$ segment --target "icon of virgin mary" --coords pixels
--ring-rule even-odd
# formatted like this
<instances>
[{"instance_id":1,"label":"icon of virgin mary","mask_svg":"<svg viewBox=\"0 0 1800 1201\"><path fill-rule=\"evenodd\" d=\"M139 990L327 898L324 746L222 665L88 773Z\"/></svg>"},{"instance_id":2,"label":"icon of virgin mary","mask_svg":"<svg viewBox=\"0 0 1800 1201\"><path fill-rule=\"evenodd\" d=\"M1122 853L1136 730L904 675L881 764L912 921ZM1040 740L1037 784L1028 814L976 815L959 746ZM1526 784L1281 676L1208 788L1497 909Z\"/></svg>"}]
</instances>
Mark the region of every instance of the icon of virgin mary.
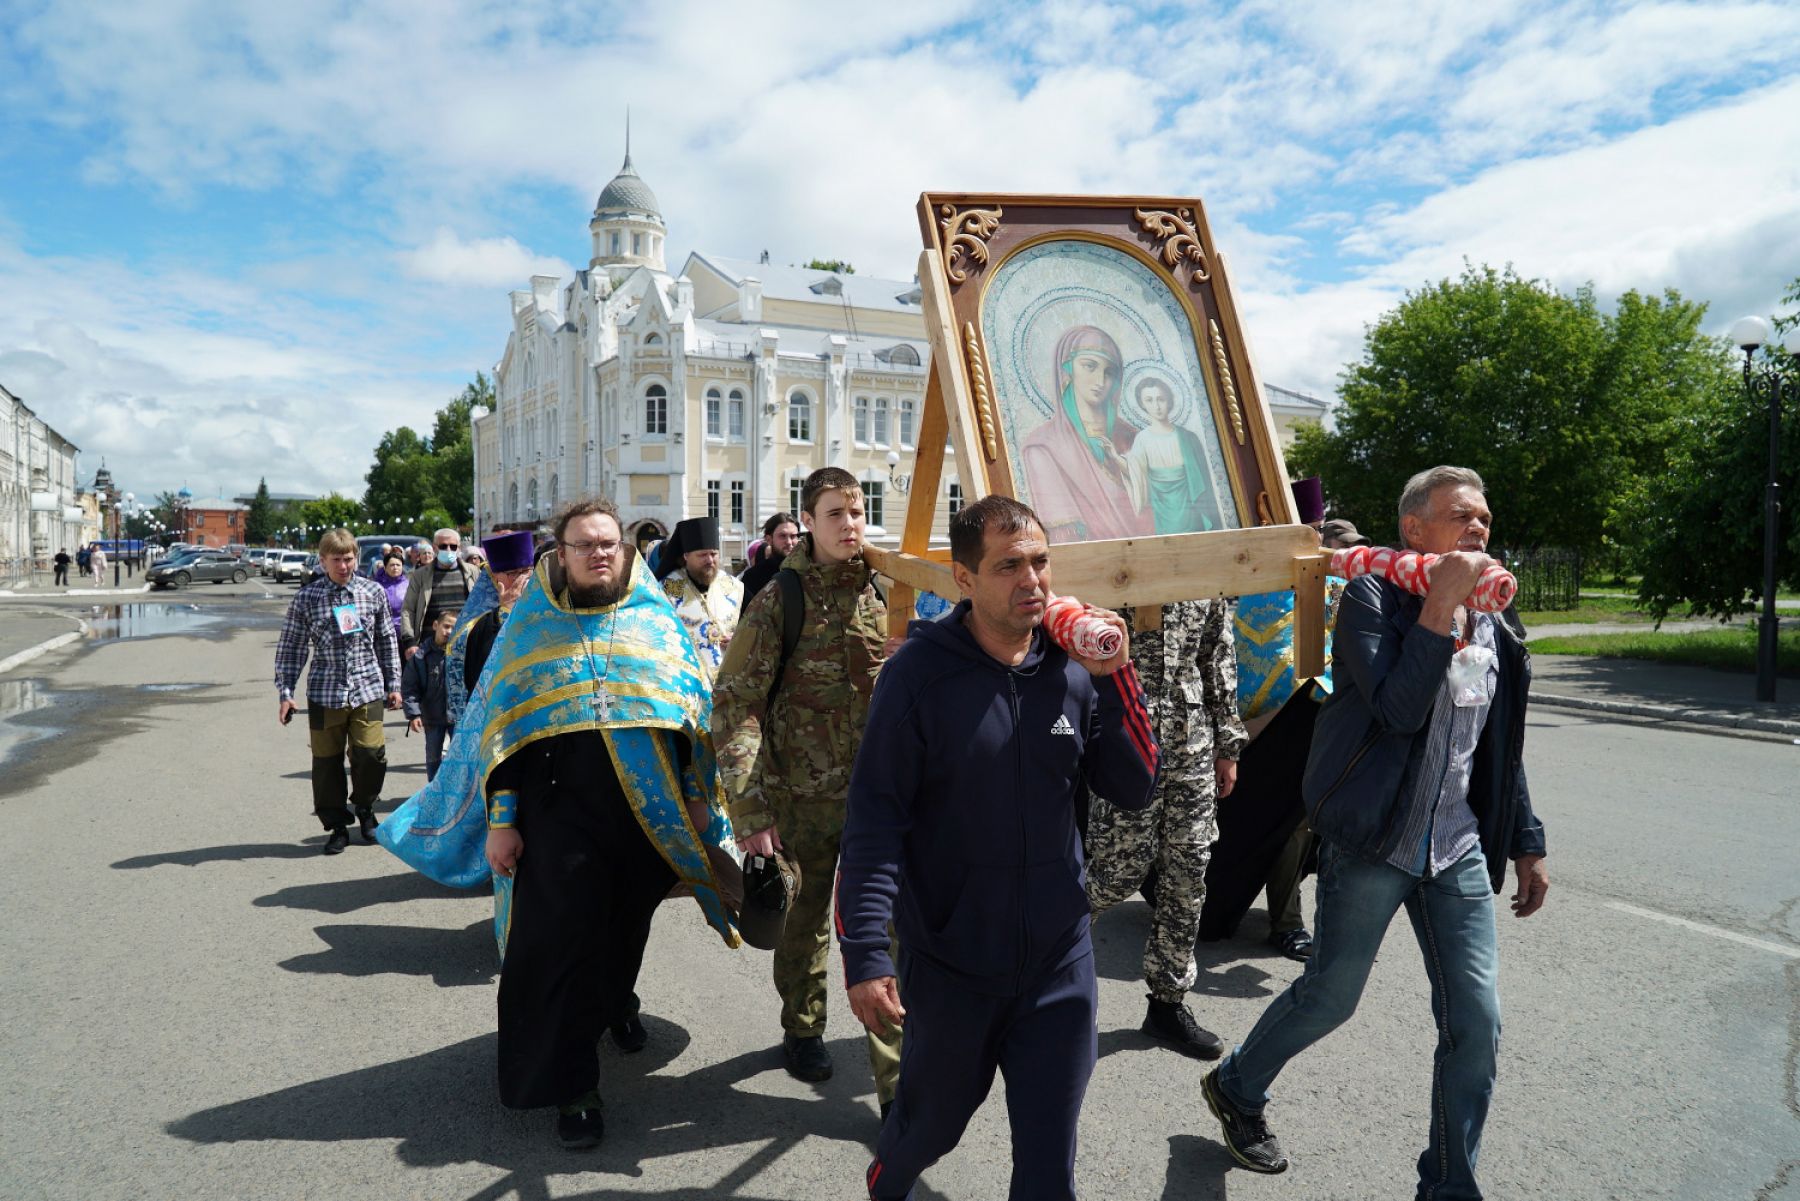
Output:
<instances>
[{"instance_id":1,"label":"icon of virgin mary","mask_svg":"<svg viewBox=\"0 0 1800 1201\"><path fill-rule=\"evenodd\" d=\"M1094 326L1078 325L1067 330L1056 343L1054 367L1056 406L1047 420L1023 439L1020 458L1029 497L1052 543L1136 537L1155 533L1153 515L1134 499L1127 455L1140 431L1118 412L1123 360L1118 344L1108 333Z\"/></svg>"}]
</instances>

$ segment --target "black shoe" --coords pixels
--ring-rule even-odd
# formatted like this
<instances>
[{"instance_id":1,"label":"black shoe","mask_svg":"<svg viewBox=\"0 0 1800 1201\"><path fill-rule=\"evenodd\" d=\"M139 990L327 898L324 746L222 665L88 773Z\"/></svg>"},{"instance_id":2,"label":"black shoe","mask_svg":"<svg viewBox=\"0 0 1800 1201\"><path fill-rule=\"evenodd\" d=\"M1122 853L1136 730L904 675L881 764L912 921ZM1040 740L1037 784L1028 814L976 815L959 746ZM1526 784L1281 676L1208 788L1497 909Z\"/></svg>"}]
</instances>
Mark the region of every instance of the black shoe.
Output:
<instances>
[{"instance_id":1,"label":"black shoe","mask_svg":"<svg viewBox=\"0 0 1800 1201\"><path fill-rule=\"evenodd\" d=\"M597 1091L591 1091L580 1099L560 1107L555 1129L557 1140L562 1147L572 1150L592 1149L602 1141L604 1130L602 1103Z\"/></svg>"},{"instance_id":2,"label":"black shoe","mask_svg":"<svg viewBox=\"0 0 1800 1201\"><path fill-rule=\"evenodd\" d=\"M1217 1035L1199 1026L1185 1004L1180 1002L1162 1002L1150 996L1147 1014L1141 1027L1142 1033L1190 1057L1209 1060L1218 1058L1224 1053L1224 1042Z\"/></svg>"},{"instance_id":3,"label":"black shoe","mask_svg":"<svg viewBox=\"0 0 1800 1201\"><path fill-rule=\"evenodd\" d=\"M832 1061L822 1037L799 1038L792 1035L784 1035L783 1050L788 1072L798 1079L809 1082L822 1082L830 1079L833 1073Z\"/></svg>"},{"instance_id":4,"label":"black shoe","mask_svg":"<svg viewBox=\"0 0 1800 1201\"><path fill-rule=\"evenodd\" d=\"M882 1123L885 1123L892 1108L893 1103L890 1099L890 1101L879 1102L879 1112Z\"/></svg>"},{"instance_id":5,"label":"black shoe","mask_svg":"<svg viewBox=\"0 0 1800 1201\"><path fill-rule=\"evenodd\" d=\"M1314 955L1314 940L1305 927L1279 933L1271 933L1267 942L1286 958L1303 963Z\"/></svg>"},{"instance_id":6,"label":"black shoe","mask_svg":"<svg viewBox=\"0 0 1800 1201\"><path fill-rule=\"evenodd\" d=\"M322 849L322 853L326 855L335 855L341 853L347 846L349 842L349 837L346 827L342 826L332 827L328 838Z\"/></svg>"},{"instance_id":7,"label":"black shoe","mask_svg":"<svg viewBox=\"0 0 1800 1201\"><path fill-rule=\"evenodd\" d=\"M1226 1146L1233 1158L1241 1165L1253 1171L1266 1174L1279 1174L1287 1169L1289 1162L1261 1114L1250 1114L1238 1108L1225 1097L1218 1085L1218 1069L1214 1068L1203 1078L1202 1091L1209 1107L1221 1123Z\"/></svg>"},{"instance_id":8,"label":"black shoe","mask_svg":"<svg viewBox=\"0 0 1800 1201\"><path fill-rule=\"evenodd\" d=\"M372 806L359 806L355 810L362 838L366 844L372 844L376 842L375 832L379 824L375 816Z\"/></svg>"},{"instance_id":9,"label":"black shoe","mask_svg":"<svg viewBox=\"0 0 1800 1201\"><path fill-rule=\"evenodd\" d=\"M620 1051L626 1053L635 1053L641 1051L647 1044L647 1032L639 1015L635 1013L622 1021L611 1023L608 1028L613 1041Z\"/></svg>"}]
</instances>

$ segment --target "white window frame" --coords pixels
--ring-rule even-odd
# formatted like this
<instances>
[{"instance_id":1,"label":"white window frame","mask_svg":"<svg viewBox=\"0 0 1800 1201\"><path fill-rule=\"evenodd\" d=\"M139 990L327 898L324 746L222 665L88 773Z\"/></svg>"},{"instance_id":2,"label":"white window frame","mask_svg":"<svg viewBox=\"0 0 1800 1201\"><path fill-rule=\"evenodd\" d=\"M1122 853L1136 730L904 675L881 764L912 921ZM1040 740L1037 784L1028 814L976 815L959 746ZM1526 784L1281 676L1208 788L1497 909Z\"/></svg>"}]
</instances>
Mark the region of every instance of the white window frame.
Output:
<instances>
[{"instance_id":1,"label":"white window frame","mask_svg":"<svg viewBox=\"0 0 1800 1201\"><path fill-rule=\"evenodd\" d=\"M745 523L746 517L746 482L742 479L734 479L729 482L730 525L742 527Z\"/></svg>"},{"instance_id":2,"label":"white window frame","mask_svg":"<svg viewBox=\"0 0 1800 1201\"><path fill-rule=\"evenodd\" d=\"M668 388L660 382L651 382L645 386L643 394L642 424L645 439L665 440L668 436L669 418Z\"/></svg>"},{"instance_id":3,"label":"white window frame","mask_svg":"<svg viewBox=\"0 0 1800 1201\"><path fill-rule=\"evenodd\" d=\"M709 440L722 441L724 430L724 401L722 389L715 385L707 386L703 402L705 429L705 435Z\"/></svg>"},{"instance_id":4,"label":"white window frame","mask_svg":"<svg viewBox=\"0 0 1800 1201\"><path fill-rule=\"evenodd\" d=\"M852 426L853 441L860 446L869 446L871 399L868 395L859 395L854 398Z\"/></svg>"},{"instance_id":5,"label":"white window frame","mask_svg":"<svg viewBox=\"0 0 1800 1201\"><path fill-rule=\"evenodd\" d=\"M705 484L707 515L716 521L720 520L722 509L721 505L722 489L721 481L717 479L709 479Z\"/></svg>"},{"instance_id":6,"label":"white window frame","mask_svg":"<svg viewBox=\"0 0 1800 1201\"><path fill-rule=\"evenodd\" d=\"M727 441L744 442L746 435L747 398L743 389L735 387L729 391L726 401L726 420Z\"/></svg>"},{"instance_id":7,"label":"white window frame","mask_svg":"<svg viewBox=\"0 0 1800 1201\"><path fill-rule=\"evenodd\" d=\"M917 403L913 397L903 397L899 399L897 436L901 448L911 449L915 447L917 432Z\"/></svg>"},{"instance_id":8,"label":"white window frame","mask_svg":"<svg viewBox=\"0 0 1800 1201\"><path fill-rule=\"evenodd\" d=\"M892 433L891 419L892 413L890 398L878 395L873 401L871 425L871 440L874 445L880 447L889 447Z\"/></svg>"},{"instance_id":9,"label":"white window frame","mask_svg":"<svg viewBox=\"0 0 1800 1201\"><path fill-rule=\"evenodd\" d=\"M788 393L787 416L788 442L798 444L812 444L814 404L812 396L804 388L794 387ZM800 433L795 433L797 423L801 429Z\"/></svg>"},{"instance_id":10,"label":"white window frame","mask_svg":"<svg viewBox=\"0 0 1800 1201\"><path fill-rule=\"evenodd\" d=\"M871 477L861 481L865 513L865 526L885 528L885 481Z\"/></svg>"}]
</instances>

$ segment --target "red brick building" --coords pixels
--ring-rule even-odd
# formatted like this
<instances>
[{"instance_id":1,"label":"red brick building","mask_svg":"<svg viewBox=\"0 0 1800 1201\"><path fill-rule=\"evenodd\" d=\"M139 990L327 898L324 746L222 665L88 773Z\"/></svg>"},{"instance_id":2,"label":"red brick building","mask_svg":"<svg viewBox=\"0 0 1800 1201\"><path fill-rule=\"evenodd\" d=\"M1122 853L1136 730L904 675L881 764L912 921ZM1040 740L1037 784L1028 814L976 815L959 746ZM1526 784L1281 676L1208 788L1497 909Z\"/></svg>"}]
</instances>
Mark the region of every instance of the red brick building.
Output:
<instances>
[{"instance_id":1,"label":"red brick building","mask_svg":"<svg viewBox=\"0 0 1800 1201\"><path fill-rule=\"evenodd\" d=\"M193 498L183 495L181 499L183 507L177 510L177 528L181 530L181 540L191 544L219 547L243 543L248 507L222 498Z\"/></svg>"}]
</instances>

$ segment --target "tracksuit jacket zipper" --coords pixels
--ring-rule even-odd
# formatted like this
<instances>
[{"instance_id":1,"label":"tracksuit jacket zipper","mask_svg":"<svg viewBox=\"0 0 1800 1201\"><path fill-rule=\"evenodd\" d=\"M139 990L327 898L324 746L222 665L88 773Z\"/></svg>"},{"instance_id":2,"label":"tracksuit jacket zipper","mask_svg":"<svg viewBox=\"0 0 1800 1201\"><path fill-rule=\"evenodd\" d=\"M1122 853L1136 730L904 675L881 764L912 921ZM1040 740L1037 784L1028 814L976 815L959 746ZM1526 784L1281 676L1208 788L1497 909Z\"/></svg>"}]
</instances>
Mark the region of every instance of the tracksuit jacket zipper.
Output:
<instances>
[{"instance_id":1,"label":"tracksuit jacket zipper","mask_svg":"<svg viewBox=\"0 0 1800 1201\"><path fill-rule=\"evenodd\" d=\"M1015 809L1018 815L1020 839L1020 874L1017 887L1020 901L1018 917L1019 935L1019 953L1015 976L1014 995L1022 991L1023 975L1029 956L1028 940L1029 936L1023 892L1028 860L1026 844L1027 822L1022 801L1024 780L1024 754L1019 697L1016 674L1010 668L1007 672L1012 722L1012 738L1015 750Z\"/></svg>"}]
</instances>

